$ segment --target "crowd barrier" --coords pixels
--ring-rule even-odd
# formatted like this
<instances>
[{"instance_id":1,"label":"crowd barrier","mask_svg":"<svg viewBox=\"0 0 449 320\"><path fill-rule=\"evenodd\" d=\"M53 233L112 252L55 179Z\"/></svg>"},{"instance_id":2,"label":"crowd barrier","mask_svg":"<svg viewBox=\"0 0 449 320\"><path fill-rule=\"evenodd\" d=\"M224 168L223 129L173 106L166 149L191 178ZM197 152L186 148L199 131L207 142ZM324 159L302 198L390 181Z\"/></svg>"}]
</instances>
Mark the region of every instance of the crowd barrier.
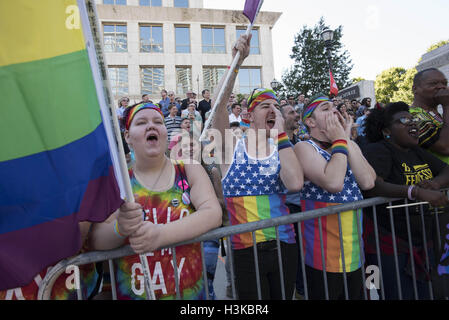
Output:
<instances>
[{"instance_id":1,"label":"crowd barrier","mask_svg":"<svg viewBox=\"0 0 449 320\"><path fill-rule=\"evenodd\" d=\"M342 232L340 216L341 212L372 207L373 214L377 261L377 266L380 278L378 282L380 288L375 288L377 295L381 300L385 299L384 285L382 273L382 263L377 220L376 205L388 204L390 216L392 239L395 239L395 229L393 217L394 213L392 203L401 199L376 197L354 202L298 213L293 213L289 215L276 218L232 226L217 228L194 239L170 246L173 257L173 265L177 266L175 248L178 246L197 242L201 243L203 271L206 294L209 298L207 282L204 248L204 241L225 238L228 250L226 258L230 260L233 298L238 300L234 274L234 267L230 236L250 232L255 241L255 231L274 227L277 235L277 250L280 273L279 278L283 292L283 299L292 299L289 293L285 292L284 285L282 260L279 237L279 226L289 224L297 224L299 233L299 241L298 245L301 262L302 276L305 290L303 298L308 299L307 280L305 270L303 246L300 223L305 220L318 218L318 222L321 226L321 217L334 214L338 214L340 239ZM84 253L69 259L62 260L51 269L41 283L37 299L44 300L49 299L54 281L70 266L76 266L109 260L110 272L113 273L112 260L135 254L128 245L117 249L108 251L99 251ZM430 272L430 261L424 224L426 215L431 215L435 222L436 237L437 241L435 250L437 263L443 249L441 238L440 220L441 212L436 207L430 212L424 212L423 207L424 203L417 203L408 204L407 199L402 199L405 210L412 271L414 299L418 299L417 279L415 273L415 266L413 254L409 212L409 206L420 207L418 215L421 217L425 255L425 265L428 272ZM398 299L402 299L403 293L401 288L400 273L404 271L399 269L396 240L393 243L395 270L398 292ZM435 281L435 277L431 277L428 281L429 299L447 299L446 288L435 297ZM260 286L257 246L253 246L258 296L261 300L261 284ZM345 298L349 299L346 269L343 268L343 282ZM329 300L325 263L323 263L323 276L325 292L325 298ZM363 243L362 234L362 226L358 217L358 239L361 248ZM361 279L363 287L365 287L367 277L365 268L369 266L362 264L362 274ZM180 299L179 286L177 271L175 266L175 280L177 298ZM370 287L363 290L363 299L372 299ZM116 299L115 290L114 275L111 273L111 280L113 299ZM325 261L323 250L323 236L320 231L321 257L322 261ZM78 299L86 299L82 294L78 289ZM361 254L362 261L366 261L362 249ZM448 253L449 245L445 244L444 249ZM342 252L344 247L340 240L340 245ZM438 283L437 287L441 290L442 284Z\"/></svg>"}]
</instances>

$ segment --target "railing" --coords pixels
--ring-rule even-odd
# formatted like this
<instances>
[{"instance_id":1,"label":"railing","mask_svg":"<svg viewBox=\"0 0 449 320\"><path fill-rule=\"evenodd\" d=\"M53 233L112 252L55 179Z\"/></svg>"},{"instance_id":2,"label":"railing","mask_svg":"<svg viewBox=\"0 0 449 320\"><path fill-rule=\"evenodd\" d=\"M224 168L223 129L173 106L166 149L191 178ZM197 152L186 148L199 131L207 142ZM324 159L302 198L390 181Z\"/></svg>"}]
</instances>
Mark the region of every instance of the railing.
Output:
<instances>
[{"instance_id":1,"label":"railing","mask_svg":"<svg viewBox=\"0 0 449 320\"><path fill-rule=\"evenodd\" d=\"M318 218L321 227L321 217L334 214L338 214L340 241L340 247L343 252L342 233L340 214L342 212L364 208L372 207L376 248L377 266L380 273L379 286L381 299L385 299L385 294L382 271L382 264L379 235L377 220L376 205L389 204L392 240L395 238L395 231L392 202L402 199L396 199L376 197L360 201L333 206L289 215L271 219L215 229L194 239L175 244L168 248L172 249L178 246L197 242L201 242L203 273L206 293L206 297L209 297L206 274L205 254L203 245L204 241L217 239L226 237L227 253L231 267L231 282L233 297L237 300L233 258L230 237L232 235L251 232L254 241L256 231L274 227L277 235L279 235L278 226L297 223L299 234L299 251L301 259L302 276L304 283L304 298L309 299L304 259L303 244L300 222L305 220ZM81 265L109 260L113 298L115 299L115 287L112 263L113 259L129 256L135 254L129 245L114 250L106 251L98 251L85 253L69 259L62 260L49 271L41 283L37 299L49 299L54 281L71 265ZM426 234L424 224L424 216L430 214L435 216L435 222L438 241L437 242L438 248L437 252L441 252L442 244L441 245L439 213L437 209L429 213L424 213L423 203L419 203L423 231L423 239L427 272L430 271L430 258L427 246ZM418 299L417 283L413 253L409 213L408 207L417 204L408 204L406 199L403 206L406 210L406 219L412 271L414 299ZM398 298L402 300L402 294L397 245L394 239L393 243L396 279L398 290ZM277 237L277 250L280 274L280 278L284 299L292 299L285 292L282 273L282 261L279 236ZM259 301L261 298L259 272L256 246L253 246L257 288ZM364 251L361 250L362 286L366 284ZM343 268L343 279L345 299L349 299L347 277L347 271ZM361 248L363 247L362 228L359 215L357 221L358 240ZM177 267L174 267L174 275L177 299L181 299L180 294ZM323 276L326 300L329 296L325 263L323 263ZM428 280L429 298L434 299L433 279ZM321 259L325 261L323 246L323 235L320 231ZM363 298L368 300L368 293L372 288L363 289ZM173 266L177 266L175 249L173 253ZM81 290L78 290L78 299L82 299ZM343 267L345 264L342 260Z\"/></svg>"}]
</instances>

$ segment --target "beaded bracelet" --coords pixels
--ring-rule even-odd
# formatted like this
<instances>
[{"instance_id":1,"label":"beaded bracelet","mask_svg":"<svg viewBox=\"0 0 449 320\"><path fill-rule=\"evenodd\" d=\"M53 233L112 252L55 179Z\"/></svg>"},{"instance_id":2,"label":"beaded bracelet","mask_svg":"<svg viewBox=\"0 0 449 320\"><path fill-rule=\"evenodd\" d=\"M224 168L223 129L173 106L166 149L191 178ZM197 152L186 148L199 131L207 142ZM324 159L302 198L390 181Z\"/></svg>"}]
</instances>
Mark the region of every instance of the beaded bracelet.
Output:
<instances>
[{"instance_id":1,"label":"beaded bracelet","mask_svg":"<svg viewBox=\"0 0 449 320\"><path fill-rule=\"evenodd\" d=\"M118 224L117 220L116 220L113 227L114 231L114 232L119 238L124 239L126 238L126 236L121 234L118 227Z\"/></svg>"},{"instance_id":2,"label":"beaded bracelet","mask_svg":"<svg viewBox=\"0 0 449 320\"><path fill-rule=\"evenodd\" d=\"M284 132L282 132L282 133L278 135L278 149L279 151L286 148L293 147L293 146L288 137L286 133Z\"/></svg>"},{"instance_id":3,"label":"beaded bracelet","mask_svg":"<svg viewBox=\"0 0 449 320\"><path fill-rule=\"evenodd\" d=\"M338 139L340 140L335 140L332 144L332 148L331 146L332 151L332 155L337 153L341 153L346 155L347 156L348 156L348 152L347 141L342 139Z\"/></svg>"}]
</instances>

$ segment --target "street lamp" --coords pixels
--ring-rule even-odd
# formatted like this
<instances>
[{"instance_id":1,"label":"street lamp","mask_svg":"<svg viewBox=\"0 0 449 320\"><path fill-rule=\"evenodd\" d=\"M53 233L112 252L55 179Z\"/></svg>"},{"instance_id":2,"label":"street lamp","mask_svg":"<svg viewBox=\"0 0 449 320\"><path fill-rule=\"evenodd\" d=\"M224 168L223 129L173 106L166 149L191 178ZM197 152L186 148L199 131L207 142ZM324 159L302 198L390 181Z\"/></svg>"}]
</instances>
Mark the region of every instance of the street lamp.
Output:
<instances>
[{"instance_id":1,"label":"street lamp","mask_svg":"<svg viewBox=\"0 0 449 320\"><path fill-rule=\"evenodd\" d=\"M326 49L327 57L329 68L330 74L332 74L332 69L331 52L331 48L334 35L334 31L329 29L326 29L321 32L321 38L324 42Z\"/></svg>"},{"instance_id":2,"label":"street lamp","mask_svg":"<svg viewBox=\"0 0 449 320\"><path fill-rule=\"evenodd\" d=\"M273 90L276 91L280 89L282 85L281 83L274 78L271 82L270 84Z\"/></svg>"}]
</instances>

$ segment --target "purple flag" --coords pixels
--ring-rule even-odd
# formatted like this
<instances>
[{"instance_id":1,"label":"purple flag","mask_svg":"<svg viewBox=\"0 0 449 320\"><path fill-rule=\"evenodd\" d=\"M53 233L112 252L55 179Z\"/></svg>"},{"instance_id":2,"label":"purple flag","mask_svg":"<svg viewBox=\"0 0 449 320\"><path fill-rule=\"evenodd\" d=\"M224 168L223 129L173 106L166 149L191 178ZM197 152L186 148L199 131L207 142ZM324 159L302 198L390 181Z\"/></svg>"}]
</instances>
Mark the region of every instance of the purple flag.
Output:
<instances>
[{"instance_id":1,"label":"purple flag","mask_svg":"<svg viewBox=\"0 0 449 320\"><path fill-rule=\"evenodd\" d=\"M252 24L254 21L258 11L259 5L262 0L246 0L243 13L250 21Z\"/></svg>"}]
</instances>

